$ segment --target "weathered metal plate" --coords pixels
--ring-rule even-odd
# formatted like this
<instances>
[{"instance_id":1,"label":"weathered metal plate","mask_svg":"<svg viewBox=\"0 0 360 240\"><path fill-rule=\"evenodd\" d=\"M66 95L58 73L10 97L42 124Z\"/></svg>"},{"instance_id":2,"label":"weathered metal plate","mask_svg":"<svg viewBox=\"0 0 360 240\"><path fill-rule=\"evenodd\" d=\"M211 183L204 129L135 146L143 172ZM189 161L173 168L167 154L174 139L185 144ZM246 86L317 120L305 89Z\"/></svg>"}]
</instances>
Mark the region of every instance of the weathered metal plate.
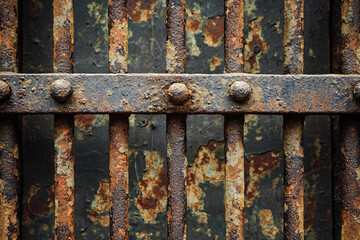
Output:
<instances>
[{"instance_id":1,"label":"weathered metal plate","mask_svg":"<svg viewBox=\"0 0 360 240\"><path fill-rule=\"evenodd\" d=\"M0 104L0 113L186 113L190 114L207 113L243 113L276 114L291 113L316 114L355 113L360 112L360 103L356 102L352 95L353 86L360 81L360 76L350 75L268 75L234 74L211 75L195 74L111 74L9 74L1 74L1 79L7 82L12 90L12 96L7 102ZM50 97L50 84L56 79L65 79L72 83L73 89L73 94L67 103L57 103ZM229 97L229 86L236 81L246 81L252 86L252 93L250 99L245 103L236 103ZM167 90L171 84L176 82L180 82L185 84L191 92L191 98L182 105L174 105L167 94Z\"/></svg>"}]
</instances>

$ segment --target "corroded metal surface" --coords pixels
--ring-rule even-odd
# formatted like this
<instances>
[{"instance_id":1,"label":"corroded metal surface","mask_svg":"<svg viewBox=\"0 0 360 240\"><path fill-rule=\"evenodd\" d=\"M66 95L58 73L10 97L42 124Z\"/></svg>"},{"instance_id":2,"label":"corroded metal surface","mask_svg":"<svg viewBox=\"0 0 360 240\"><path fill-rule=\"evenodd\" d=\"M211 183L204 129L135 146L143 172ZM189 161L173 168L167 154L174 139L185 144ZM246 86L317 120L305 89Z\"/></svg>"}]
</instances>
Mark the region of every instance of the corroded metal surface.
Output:
<instances>
[{"instance_id":1,"label":"corroded metal surface","mask_svg":"<svg viewBox=\"0 0 360 240\"><path fill-rule=\"evenodd\" d=\"M186 59L185 36L185 0L167 0L166 15L167 42L166 47L167 51L166 56L166 68L168 73L184 73L186 68Z\"/></svg>"},{"instance_id":2,"label":"corroded metal surface","mask_svg":"<svg viewBox=\"0 0 360 240\"><path fill-rule=\"evenodd\" d=\"M0 239L19 239L20 235L20 182L19 177L20 176L19 167L18 123L19 119L15 116L7 115L0 115ZM4 71L9 72L18 72L18 0L0 0L0 72ZM6 101L9 97L11 93L11 89L5 81L0 84L0 92L1 101Z\"/></svg>"},{"instance_id":3,"label":"corroded metal surface","mask_svg":"<svg viewBox=\"0 0 360 240\"><path fill-rule=\"evenodd\" d=\"M354 0L344 0L341 4L341 33L342 43L340 56L342 61L341 66L342 73L347 74L360 74L360 55L358 51L360 48L360 41L359 37L360 31L360 23L359 19L360 15L360 1Z\"/></svg>"},{"instance_id":4,"label":"corroded metal surface","mask_svg":"<svg viewBox=\"0 0 360 240\"><path fill-rule=\"evenodd\" d=\"M168 239L174 240L177 239L186 239L186 208L187 204L186 199L186 169L187 165L186 146L186 115L167 115L167 153L168 175Z\"/></svg>"},{"instance_id":5,"label":"corroded metal surface","mask_svg":"<svg viewBox=\"0 0 360 240\"><path fill-rule=\"evenodd\" d=\"M224 58L225 62L225 72L230 73L238 72L243 72L244 68L244 56L243 52L244 48L244 0L226 0L225 3L225 54Z\"/></svg>"},{"instance_id":6,"label":"corroded metal surface","mask_svg":"<svg viewBox=\"0 0 360 240\"><path fill-rule=\"evenodd\" d=\"M186 169L187 165L186 142L186 115L167 115L166 129L167 133L166 137L167 141L168 186L168 199L167 218L168 240L182 239L186 239L186 212L187 208L186 193ZM166 69L167 73L177 73L175 74L185 73L186 65L185 30L185 18L186 0L166 0L166 30L167 34L166 53ZM187 85L183 83L181 84L173 84L168 87L171 101L176 105L186 100L190 94ZM176 96L180 89L180 99Z\"/></svg>"},{"instance_id":7,"label":"corroded metal surface","mask_svg":"<svg viewBox=\"0 0 360 240\"><path fill-rule=\"evenodd\" d=\"M303 161L304 157L303 146L302 142L304 118L300 116L294 116L284 115L284 130L283 134L285 162L284 181L284 239L304 239L304 187L303 183L304 177L304 165ZM304 70L304 0L284 0L284 74L303 74Z\"/></svg>"},{"instance_id":8,"label":"corroded metal surface","mask_svg":"<svg viewBox=\"0 0 360 240\"><path fill-rule=\"evenodd\" d=\"M272 113L276 114L291 113L309 114L314 113L326 114L335 113L356 113L360 111L360 105L353 97L353 86L360 81L360 77L355 75L267 75L235 74L212 75L188 74L181 75L163 74L121 74L117 75L107 74L98 75L88 74L70 74L66 75L60 74L27 74L23 75L9 74L2 74L1 78L6 79L13 92L11 98L4 103L0 104L0 113L114 113L118 112L131 113L242 113ZM50 96L50 84L57 79L64 79L71 83L73 90L71 98L64 104L57 104ZM251 99L244 103L236 103L230 98L229 88L234 81L246 81L252 87ZM191 93L191 98L182 105L178 105L173 103L167 93L168 89L173 82L184 83Z\"/></svg>"},{"instance_id":9,"label":"corroded metal surface","mask_svg":"<svg viewBox=\"0 0 360 240\"><path fill-rule=\"evenodd\" d=\"M74 162L74 120L72 115L59 115L55 116L54 123L55 154L55 227L55 239L74 239Z\"/></svg>"},{"instance_id":10,"label":"corroded metal surface","mask_svg":"<svg viewBox=\"0 0 360 240\"><path fill-rule=\"evenodd\" d=\"M126 73L128 70L128 16L127 12L128 4L128 0L109 0L109 67L111 73Z\"/></svg>"},{"instance_id":11,"label":"corroded metal surface","mask_svg":"<svg viewBox=\"0 0 360 240\"><path fill-rule=\"evenodd\" d=\"M74 212L75 208L74 201L74 143L74 119L72 115L55 115L54 120L55 168L55 183L54 187L55 197L55 239L75 239L75 221ZM53 5L53 33L54 47L53 64L54 72L59 73L72 73L74 70L74 61L73 57L74 47L74 25L73 4L73 0L54 0ZM36 86L39 86L37 82Z\"/></svg>"},{"instance_id":12,"label":"corroded metal surface","mask_svg":"<svg viewBox=\"0 0 360 240\"><path fill-rule=\"evenodd\" d=\"M54 68L54 72L59 72L70 73L74 71L73 53L74 49L74 27L73 4L73 0L53 0L53 15L54 19L53 26L54 48L53 64Z\"/></svg>"},{"instance_id":13,"label":"corroded metal surface","mask_svg":"<svg viewBox=\"0 0 360 240\"><path fill-rule=\"evenodd\" d=\"M5 240L9 239L19 239L20 229L20 223L19 219L20 215L19 208L19 178L20 174L18 169L19 167L19 150L17 132L17 117L5 115L1 115L0 120L0 191L0 238Z\"/></svg>"},{"instance_id":14,"label":"corroded metal surface","mask_svg":"<svg viewBox=\"0 0 360 240\"><path fill-rule=\"evenodd\" d=\"M341 137L340 141L341 157L341 205L341 239L356 239L360 234L360 223L359 221L360 213L359 209L360 203L359 193L360 195L359 164L360 144L359 133L360 129L358 116L349 116L351 117L340 116L340 131ZM341 38L342 42L340 54L341 58L341 71L345 74L360 74L360 56L359 52L360 46L359 36L360 26L360 1L345 0L341 2Z\"/></svg>"},{"instance_id":15,"label":"corroded metal surface","mask_svg":"<svg viewBox=\"0 0 360 240\"><path fill-rule=\"evenodd\" d=\"M224 128L225 140L226 164L225 174L226 172L225 193L225 210L226 232L226 239L232 240L233 239L244 239L244 224L245 220L244 216L245 194L244 157L243 135L244 115L238 116L226 116Z\"/></svg>"},{"instance_id":16,"label":"corroded metal surface","mask_svg":"<svg viewBox=\"0 0 360 240\"><path fill-rule=\"evenodd\" d=\"M18 25L18 0L0 0L0 22L1 26L0 33L0 71L17 72L18 70Z\"/></svg>"},{"instance_id":17,"label":"corroded metal surface","mask_svg":"<svg viewBox=\"0 0 360 240\"><path fill-rule=\"evenodd\" d=\"M295 116L284 116L284 143L285 165L285 170L284 174L285 178L284 183L284 239L304 239L304 187L303 182L304 166L303 159L304 157L302 140L303 124L303 117L294 115Z\"/></svg>"},{"instance_id":18,"label":"corroded metal surface","mask_svg":"<svg viewBox=\"0 0 360 240\"><path fill-rule=\"evenodd\" d=\"M284 0L284 74L302 74L304 66L304 0Z\"/></svg>"},{"instance_id":19,"label":"corroded metal surface","mask_svg":"<svg viewBox=\"0 0 360 240\"><path fill-rule=\"evenodd\" d=\"M360 135L359 128L360 130L359 122L360 118L357 116L350 117L340 116L341 126L340 132L341 136L341 142L340 142L342 162L341 163L341 171L342 175L341 182L342 203L341 216L342 221L341 232L341 239L357 239L360 234L360 223L359 225L360 211L359 205L360 199L359 170L360 166Z\"/></svg>"},{"instance_id":20,"label":"corroded metal surface","mask_svg":"<svg viewBox=\"0 0 360 240\"><path fill-rule=\"evenodd\" d=\"M110 170L110 239L128 239L129 235L129 222L128 211L129 201L128 168L129 164L128 159L128 130L129 126L128 121L128 116L124 115L111 115L110 118L109 128L110 134L110 164L109 162Z\"/></svg>"}]
</instances>

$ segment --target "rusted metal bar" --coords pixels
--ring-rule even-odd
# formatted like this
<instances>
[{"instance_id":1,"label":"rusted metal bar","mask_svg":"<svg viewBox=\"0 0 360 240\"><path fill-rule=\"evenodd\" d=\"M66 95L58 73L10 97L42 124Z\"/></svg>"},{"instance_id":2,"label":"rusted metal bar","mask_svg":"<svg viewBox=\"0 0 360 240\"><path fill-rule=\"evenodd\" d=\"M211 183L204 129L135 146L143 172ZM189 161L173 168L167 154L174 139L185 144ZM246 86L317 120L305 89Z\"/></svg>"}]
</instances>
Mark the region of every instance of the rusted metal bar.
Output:
<instances>
[{"instance_id":1,"label":"rusted metal bar","mask_svg":"<svg viewBox=\"0 0 360 240\"><path fill-rule=\"evenodd\" d=\"M128 0L109 0L109 67L110 73L127 73L128 69L128 25L127 4Z\"/></svg>"},{"instance_id":2,"label":"rusted metal bar","mask_svg":"<svg viewBox=\"0 0 360 240\"><path fill-rule=\"evenodd\" d=\"M57 115L54 120L55 156L55 239L75 239L74 236L74 155L73 151L74 145L74 120L72 115Z\"/></svg>"},{"instance_id":3,"label":"rusted metal bar","mask_svg":"<svg viewBox=\"0 0 360 240\"><path fill-rule=\"evenodd\" d=\"M19 230L20 223L19 214L19 163L19 151L17 131L18 129L16 124L18 120L16 116L0 115L0 224L0 239L19 239L20 228Z\"/></svg>"},{"instance_id":4,"label":"rusted metal bar","mask_svg":"<svg viewBox=\"0 0 360 240\"><path fill-rule=\"evenodd\" d=\"M341 239L357 239L360 235L360 181L359 177L360 157L360 139L359 134L360 130L359 121L359 116L340 116L341 142L340 140L341 154L341 183L342 189L341 224ZM360 74L360 41L359 37L360 31L360 1L356 0L343 0L341 3L341 37L342 41L341 52L342 74Z\"/></svg>"},{"instance_id":5,"label":"rusted metal bar","mask_svg":"<svg viewBox=\"0 0 360 240\"><path fill-rule=\"evenodd\" d=\"M196 114L200 113L219 114L245 113L264 114L284 114L288 113L307 114L349 114L360 113L360 105L354 92L354 86L360 82L360 75L285 75L217 74L211 75L189 74L67 74L0 74L0 79L5 79L13 91L9 100L0 104L0 113L141 113L173 113ZM59 104L50 96L52 83L61 79L70 82L73 90L72 95L66 103ZM237 81L243 81L248 83L252 90L250 98L246 102L240 103L233 100L230 95L230 86ZM168 93L169 88L174 83L183 83L188 88L190 95L182 105L174 103Z\"/></svg>"},{"instance_id":6,"label":"rusted metal bar","mask_svg":"<svg viewBox=\"0 0 360 240\"><path fill-rule=\"evenodd\" d=\"M128 119L128 115L109 115L110 157L109 165L110 171L110 239L129 239L129 218L128 214L129 208L129 190L128 169L129 165L128 158L128 130L129 126ZM109 0L109 69L110 73L126 73L128 70L128 25L127 0Z\"/></svg>"},{"instance_id":7,"label":"rusted metal bar","mask_svg":"<svg viewBox=\"0 0 360 240\"><path fill-rule=\"evenodd\" d=\"M285 160L284 183L284 239L304 239L304 187L303 183L304 175L304 166L303 159L304 157L302 139L304 117L297 115L284 115L283 135ZM304 0L284 0L284 74L302 74L304 66Z\"/></svg>"},{"instance_id":8,"label":"rusted metal bar","mask_svg":"<svg viewBox=\"0 0 360 240\"><path fill-rule=\"evenodd\" d=\"M110 159L110 227L110 239L128 239L129 235L129 224L128 211L129 201L128 196L129 192L128 179L128 168L129 164L128 159L128 129L129 127L127 115L111 115L110 118Z\"/></svg>"},{"instance_id":9,"label":"rusted metal bar","mask_svg":"<svg viewBox=\"0 0 360 240\"><path fill-rule=\"evenodd\" d=\"M55 115L54 120L55 156L55 233L55 239L75 239L74 230L74 179L74 119L73 115ZM73 49L74 51L74 27L73 4L73 0L53 0L53 27L54 49L54 58L53 60L54 72L59 73L72 73L74 70ZM57 89L59 89L59 99L67 99L71 86L65 81L60 81ZM56 103L61 105L63 103Z\"/></svg>"},{"instance_id":10,"label":"rusted metal bar","mask_svg":"<svg viewBox=\"0 0 360 240\"><path fill-rule=\"evenodd\" d=\"M185 35L185 0L167 0L166 10L167 18L166 16L167 39L166 50L167 48L166 59L166 68L168 73L185 73L186 67L186 58Z\"/></svg>"},{"instance_id":11,"label":"rusted metal bar","mask_svg":"<svg viewBox=\"0 0 360 240\"><path fill-rule=\"evenodd\" d=\"M244 121L244 115L240 115L232 116L226 115L224 126L226 160L225 181L225 211L226 233L226 239L235 239L244 240L244 224L245 186L244 163L243 129ZM244 71L244 59L243 55L244 41L244 0L225 0L225 53L224 58L225 62L224 69L226 73L240 73Z\"/></svg>"},{"instance_id":12,"label":"rusted metal bar","mask_svg":"<svg viewBox=\"0 0 360 240\"><path fill-rule=\"evenodd\" d=\"M225 3L225 50L224 54L225 66L225 73L240 73L244 71L244 58L243 54L244 44L244 0L226 0Z\"/></svg>"},{"instance_id":13,"label":"rusted metal bar","mask_svg":"<svg viewBox=\"0 0 360 240\"><path fill-rule=\"evenodd\" d=\"M167 118L167 141L168 175L168 239L186 239L186 195L185 182L187 162L186 149L186 115L172 115Z\"/></svg>"},{"instance_id":14,"label":"rusted metal bar","mask_svg":"<svg viewBox=\"0 0 360 240\"><path fill-rule=\"evenodd\" d=\"M225 132L226 169L225 198L226 239L244 239L244 211L245 189L244 162L243 130L244 120L243 114L238 116L226 116L224 128Z\"/></svg>"},{"instance_id":15,"label":"rusted metal bar","mask_svg":"<svg viewBox=\"0 0 360 240\"><path fill-rule=\"evenodd\" d=\"M0 239L20 239L20 213L19 207L20 203L19 158L18 131L18 119L15 115L0 114ZM18 67L18 0L0 0L0 72L18 72ZM0 96L5 100L9 97L11 90L2 78L0 89Z\"/></svg>"},{"instance_id":16,"label":"rusted metal bar","mask_svg":"<svg viewBox=\"0 0 360 240\"><path fill-rule=\"evenodd\" d=\"M167 115L167 155L168 177L168 202L167 217L168 239L186 239L186 213L187 209L186 190L186 172L187 166L186 143L186 115ZM166 59L166 67L167 73L185 73L186 67L185 27L185 11L186 7L185 0L166 0L166 17L167 39L166 50L167 48ZM170 95L175 100L174 104L179 105L185 101L188 95L188 90L186 85L173 85ZM184 93L183 96L177 99L177 93Z\"/></svg>"}]
</instances>

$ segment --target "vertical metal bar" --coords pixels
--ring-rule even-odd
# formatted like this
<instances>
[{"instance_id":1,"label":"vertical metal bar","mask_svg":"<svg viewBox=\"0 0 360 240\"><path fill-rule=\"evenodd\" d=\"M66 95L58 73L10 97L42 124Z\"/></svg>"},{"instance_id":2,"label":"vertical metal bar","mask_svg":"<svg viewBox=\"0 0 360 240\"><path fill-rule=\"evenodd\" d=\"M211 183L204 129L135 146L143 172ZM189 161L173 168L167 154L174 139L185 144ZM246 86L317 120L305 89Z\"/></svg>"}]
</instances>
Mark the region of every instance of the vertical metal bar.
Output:
<instances>
[{"instance_id":1,"label":"vertical metal bar","mask_svg":"<svg viewBox=\"0 0 360 240\"><path fill-rule=\"evenodd\" d=\"M16 116L2 115L0 117L0 239L20 239L20 217L19 208L20 201L19 162L18 127L18 119ZM0 0L0 71L11 72L18 72L18 13L18 0Z\"/></svg>"},{"instance_id":2,"label":"vertical metal bar","mask_svg":"<svg viewBox=\"0 0 360 240\"><path fill-rule=\"evenodd\" d=\"M74 230L74 142L74 119L73 115L55 115L54 120L55 155L55 239L75 239ZM54 72L59 73L73 73L74 69L73 51L74 49L74 29L73 0L53 0L53 27L54 49L54 57L53 62Z\"/></svg>"},{"instance_id":3,"label":"vertical metal bar","mask_svg":"<svg viewBox=\"0 0 360 240\"><path fill-rule=\"evenodd\" d=\"M110 159L109 163L110 173L110 239L129 239L129 219L128 215L129 203L128 194L129 196L129 190L128 169L129 165L128 158L128 134L129 124L127 115L110 115L109 119L110 153ZM109 69L110 73L127 73L128 69L128 25L127 0L109 0Z\"/></svg>"},{"instance_id":4,"label":"vertical metal bar","mask_svg":"<svg viewBox=\"0 0 360 240\"><path fill-rule=\"evenodd\" d=\"M359 177L360 173L360 135L359 116L340 116L341 142L340 140L341 158L341 190L342 194L341 219L341 239L357 239L360 235L360 181ZM342 64L341 69L343 74L360 74L360 41L359 37L360 31L360 0L343 0L341 3L341 39L342 37L341 56Z\"/></svg>"},{"instance_id":5,"label":"vertical metal bar","mask_svg":"<svg viewBox=\"0 0 360 240\"><path fill-rule=\"evenodd\" d=\"M224 130L225 132L226 170L225 193L225 210L226 232L226 239L244 239L244 212L245 190L244 161L243 131L244 119L244 115L236 116L225 116ZM244 59L243 55L244 41L244 0L225 0L225 54L224 58L225 62L225 73L240 73L244 71Z\"/></svg>"},{"instance_id":6,"label":"vertical metal bar","mask_svg":"<svg viewBox=\"0 0 360 240\"><path fill-rule=\"evenodd\" d=\"M186 239L186 210L187 206L186 197L186 169L187 165L186 144L186 115L167 115L167 155L168 177L168 214L167 218L168 230L168 239ZM185 14L186 0L166 0L166 15L167 43L166 45L167 51L166 55L167 73L185 73L186 67L185 27Z\"/></svg>"},{"instance_id":7,"label":"vertical metal bar","mask_svg":"<svg viewBox=\"0 0 360 240\"><path fill-rule=\"evenodd\" d=\"M303 183L304 173L304 165L303 160L304 156L302 140L303 136L303 127L304 117L296 115L286 115L284 118L283 130L284 138L285 169L284 174L285 179L284 182L284 239L304 239L304 187ZM302 74L304 65L304 0L284 0L284 74Z\"/></svg>"}]
</instances>

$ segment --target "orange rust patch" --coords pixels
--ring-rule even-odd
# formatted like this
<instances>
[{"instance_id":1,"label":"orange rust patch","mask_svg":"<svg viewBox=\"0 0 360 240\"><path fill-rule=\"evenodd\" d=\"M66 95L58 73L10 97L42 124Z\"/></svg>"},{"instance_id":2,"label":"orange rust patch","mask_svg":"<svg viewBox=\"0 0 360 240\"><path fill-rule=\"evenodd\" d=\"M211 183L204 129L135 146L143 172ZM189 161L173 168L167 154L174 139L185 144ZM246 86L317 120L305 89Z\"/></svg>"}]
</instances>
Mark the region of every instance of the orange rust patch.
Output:
<instances>
[{"instance_id":1,"label":"orange rust patch","mask_svg":"<svg viewBox=\"0 0 360 240\"><path fill-rule=\"evenodd\" d=\"M210 65L210 69L211 71L215 71L216 69L216 67L221 66L221 59L219 57L215 57L209 60Z\"/></svg>"},{"instance_id":2,"label":"orange rust patch","mask_svg":"<svg viewBox=\"0 0 360 240\"><path fill-rule=\"evenodd\" d=\"M259 17L249 22L248 26L249 26L251 30L246 40L245 51L245 72L252 73L259 73L260 69L260 66L259 61L262 54L266 53L269 47L269 44L263 39L262 34L262 29L260 25L261 20L262 22L263 16L259 16Z\"/></svg>"},{"instance_id":3,"label":"orange rust patch","mask_svg":"<svg viewBox=\"0 0 360 240\"><path fill-rule=\"evenodd\" d=\"M224 16L215 16L217 17L209 18L204 28L205 38L204 43L208 45L209 46L215 47L219 46L221 42L224 35Z\"/></svg>"},{"instance_id":4,"label":"orange rust patch","mask_svg":"<svg viewBox=\"0 0 360 240\"><path fill-rule=\"evenodd\" d=\"M193 164L187 168L187 204L188 208L192 209L194 213L198 216L200 222L204 223L207 221L208 217L206 212L204 212L204 201L205 194L200 186L204 182L210 183L215 185L223 183L225 179L225 162L216 156L217 149L224 147L224 143L212 140L208 144L207 146L201 146L198 151L197 156L194 160Z\"/></svg>"},{"instance_id":5,"label":"orange rust patch","mask_svg":"<svg viewBox=\"0 0 360 240\"><path fill-rule=\"evenodd\" d=\"M128 11L130 19L134 22L137 23L145 21L148 21L153 15L157 13L157 0L129 0L128 3Z\"/></svg>"},{"instance_id":6,"label":"orange rust patch","mask_svg":"<svg viewBox=\"0 0 360 240\"><path fill-rule=\"evenodd\" d=\"M265 177L266 175L271 173L279 164L280 158L280 153L268 152L263 154L257 155L251 155L251 162L245 161L245 174L247 177L248 181L246 185L245 204L246 207L250 207L253 203L253 201L256 197L260 195L259 189L260 179Z\"/></svg>"},{"instance_id":7,"label":"orange rust patch","mask_svg":"<svg viewBox=\"0 0 360 240\"><path fill-rule=\"evenodd\" d=\"M46 215L54 211L54 188L52 187L48 187L44 189L47 193L47 198L45 202L43 201L45 200L40 199L39 195L41 192L41 188L33 184L30 188L28 196L24 199L23 218L25 222L25 223L29 223L34 220L38 217L41 217Z\"/></svg>"},{"instance_id":8,"label":"orange rust patch","mask_svg":"<svg viewBox=\"0 0 360 240\"><path fill-rule=\"evenodd\" d=\"M150 223L155 223L157 214L161 212L166 210L167 198L167 192L166 188L167 180L167 174L165 169L163 165L164 163L164 159L160 157L159 152L145 151L144 152L147 170L139 184L142 194L136 200L135 206L139 209L142 216L145 222Z\"/></svg>"},{"instance_id":9,"label":"orange rust patch","mask_svg":"<svg viewBox=\"0 0 360 240\"><path fill-rule=\"evenodd\" d=\"M87 215L94 223L99 223L104 227L110 226L109 225L109 179L101 179L99 182L99 187L95 196L94 195L94 199L91 204L91 209Z\"/></svg>"},{"instance_id":10,"label":"orange rust patch","mask_svg":"<svg viewBox=\"0 0 360 240\"><path fill-rule=\"evenodd\" d=\"M200 30L202 25L201 21L200 20L191 18L192 19L188 19L186 23L186 28L187 32L191 32L194 33Z\"/></svg>"},{"instance_id":11,"label":"orange rust patch","mask_svg":"<svg viewBox=\"0 0 360 240\"><path fill-rule=\"evenodd\" d=\"M279 231L279 229L275 226L272 211L269 209L263 209L258 212L258 216L260 220L260 226L261 224L263 234L269 237L271 238L269 239L275 239L276 236Z\"/></svg>"},{"instance_id":12,"label":"orange rust patch","mask_svg":"<svg viewBox=\"0 0 360 240\"><path fill-rule=\"evenodd\" d=\"M93 124L94 124L95 116L96 115L90 114L87 114L83 115L75 115L75 121L76 125L79 129L83 131L88 132Z\"/></svg>"}]
</instances>

